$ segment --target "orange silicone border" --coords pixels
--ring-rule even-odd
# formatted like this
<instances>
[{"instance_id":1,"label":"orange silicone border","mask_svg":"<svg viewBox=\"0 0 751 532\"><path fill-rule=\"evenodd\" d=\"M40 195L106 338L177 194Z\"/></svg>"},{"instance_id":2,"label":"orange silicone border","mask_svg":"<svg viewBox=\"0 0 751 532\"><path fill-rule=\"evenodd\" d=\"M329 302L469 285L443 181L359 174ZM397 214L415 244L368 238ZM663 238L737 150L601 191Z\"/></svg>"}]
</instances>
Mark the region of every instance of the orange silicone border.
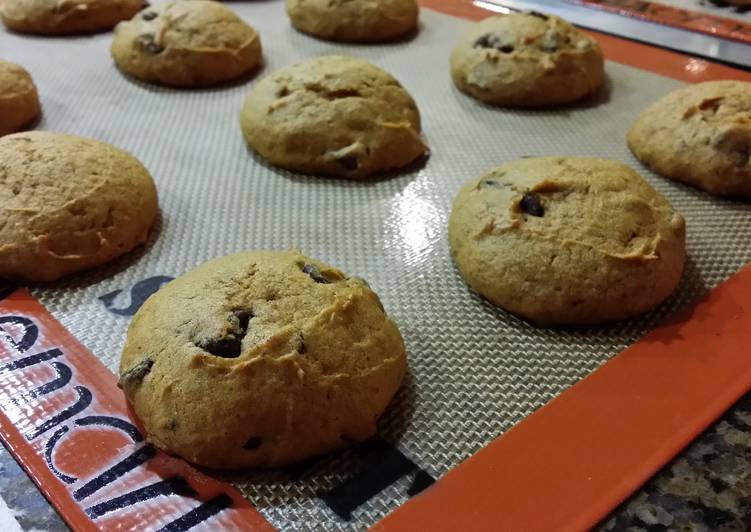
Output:
<instances>
[{"instance_id":1,"label":"orange silicone border","mask_svg":"<svg viewBox=\"0 0 751 532\"><path fill-rule=\"evenodd\" d=\"M645 481L751 388L751 368L747 346L751 344L751 266L746 267L692 308L677 315L502 435L451 471L425 492L411 499L373 527L375 531L427 530L446 531L469 529L476 531L583 530L592 527ZM648 70L694 82L722 78L751 79L747 73L702 61L703 68L693 68L693 58L608 36L597 34L608 58L628 64L644 59ZM488 14L467 3L423 0L424 5L476 20Z\"/></svg>"},{"instance_id":2,"label":"orange silicone border","mask_svg":"<svg viewBox=\"0 0 751 532\"><path fill-rule=\"evenodd\" d=\"M641 0L566 0L569 2L622 15L692 31L703 33L715 37L738 41L747 44L751 44L751 24L741 21L686 9L681 9L667 5Z\"/></svg>"}]
</instances>

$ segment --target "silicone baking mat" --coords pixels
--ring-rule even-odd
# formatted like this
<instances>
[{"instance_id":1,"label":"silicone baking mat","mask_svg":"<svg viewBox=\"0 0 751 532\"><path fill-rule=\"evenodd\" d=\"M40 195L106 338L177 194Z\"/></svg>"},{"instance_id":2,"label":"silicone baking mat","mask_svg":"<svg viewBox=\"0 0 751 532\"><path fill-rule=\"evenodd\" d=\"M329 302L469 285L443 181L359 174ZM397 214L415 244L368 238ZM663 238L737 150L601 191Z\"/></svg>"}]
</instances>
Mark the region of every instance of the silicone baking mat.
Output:
<instances>
[{"instance_id":1,"label":"silicone baking mat","mask_svg":"<svg viewBox=\"0 0 751 532\"><path fill-rule=\"evenodd\" d=\"M247 151L238 127L238 112L253 80L208 90L179 91L146 85L125 78L113 67L108 51L111 34L60 40L0 33L0 56L24 65L35 76L45 114L38 128L97 138L117 145L136 155L153 174L160 194L161 218L147 246L109 266L31 291L53 316L111 370L115 372L129 319L144 299L166 281L211 258L240 250L296 248L370 281L406 339L410 369L405 384L381 422L379 436L365 446L277 472L218 476L234 484L273 526L286 529L361 529L374 523L642 336L733 274L751 259L751 214L746 203L715 199L692 189L659 178L640 167L625 146L625 133L640 109L682 83L611 61L606 89L587 102L549 111L515 111L489 108L455 90L448 75L448 54L468 22L423 9L420 32L411 40L391 45L345 46L318 41L292 31L279 1L228 4L261 33L266 63L259 76L307 57L343 52L370 60L395 75L418 101L431 154L424 166L366 183L302 176L271 168ZM445 227L452 199L463 182L502 162L531 155L591 155L620 160L636 168L687 218L689 256L683 282L672 299L638 319L584 329L541 329L493 307L469 291L451 262Z\"/></svg>"}]
</instances>

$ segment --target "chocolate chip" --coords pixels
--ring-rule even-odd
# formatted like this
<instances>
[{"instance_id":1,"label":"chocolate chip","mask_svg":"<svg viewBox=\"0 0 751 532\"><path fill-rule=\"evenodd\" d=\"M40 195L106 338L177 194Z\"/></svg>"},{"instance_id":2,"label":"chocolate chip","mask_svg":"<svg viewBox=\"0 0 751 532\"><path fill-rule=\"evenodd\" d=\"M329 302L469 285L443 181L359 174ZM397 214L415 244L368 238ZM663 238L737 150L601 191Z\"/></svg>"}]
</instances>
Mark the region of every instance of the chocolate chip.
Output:
<instances>
[{"instance_id":1,"label":"chocolate chip","mask_svg":"<svg viewBox=\"0 0 751 532\"><path fill-rule=\"evenodd\" d=\"M521 211L527 214L537 217L544 217L545 211L537 196L531 193L526 193L522 198L520 205Z\"/></svg>"},{"instance_id":2,"label":"chocolate chip","mask_svg":"<svg viewBox=\"0 0 751 532\"><path fill-rule=\"evenodd\" d=\"M250 320L253 316L252 312L247 311L243 310L236 310L231 314L238 320L238 326L243 336L247 330Z\"/></svg>"},{"instance_id":3,"label":"chocolate chip","mask_svg":"<svg viewBox=\"0 0 751 532\"><path fill-rule=\"evenodd\" d=\"M134 387L140 385L143 380L146 376L151 371L154 361L152 358L145 358L132 368L123 373L117 383L119 388L124 389Z\"/></svg>"},{"instance_id":4,"label":"chocolate chip","mask_svg":"<svg viewBox=\"0 0 751 532\"><path fill-rule=\"evenodd\" d=\"M144 52L151 54L156 54L161 53L165 48L159 44L155 42L155 38L154 34L141 34L137 39L138 44Z\"/></svg>"},{"instance_id":5,"label":"chocolate chip","mask_svg":"<svg viewBox=\"0 0 751 532\"><path fill-rule=\"evenodd\" d=\"M263 441L262 437L255 436L248 439L246 443L243 445L243 449L248 450L254 450L258 448L262 445Z\"/></svg>"},{"instance_id":6,"label":"chocolate chip","mask_svg":"<svg viewBox=\"0 0 751 532\"><path fill-rule=\"evenodd\" d=\"M328 284L332 282L321 274L317 267L311 264L306 264L302 267L302 271L312 278L316 283L324 284Z\"/></svg>"},{"instance_id":7,"label":"chocolate chip","mask_svg":"<svg viewBox=\"0 0 751 532\"><path fill-rule=\"evenodd\" d=\"M197 346L215 356L225 358L237 358L241 354L242 344L241 340L231 336L222 338L213 338L205 339L197 343Z\"/></svg>"},{"instance_id":8,"label":"chocolate chip","mask_svg":"<svg viewBox=\"0 0 751 532\"><path fill-rule=\"evenodd\" d=\"M253 316L252 312L241 310L235 310L229 315L228 320L232 329L224 337L208 338L201 339L195 343L196 346L215 356L226 358L235 358L239 357L242 351L242 340L246 334L250 320Z\"/></svg>"},{"instance_id":9,"label":"chocolate chip","mask_svg":"<svg viewBox=\"0 0 751 532\"><path fill-rule=\"evenodd\" d=\"M335 160L341 166L348 171L356 171L359 167L359 161L357 157L353 155L349 155Z\"/></svg>"},{"instance_id":10,"label":"chocolate chip","mask_svg":"<svg viewBox=\"0 0 751 532\"><path fill-rule=\"evenodd\" d=\"M472 46L475 48L490 48L498 50L504 53L510 53L514 51L514 46L505 42L505 40L499 35L489 33L479 37Z\"/></svg>"},{"instance_id":11,"label":"chocolate chip","mask_svg":"<svg viewBox=\"0 0 751 532\"><path fill-rule=\"evenodd\" d=\"M543 14L536 11L528 11L527 14L534 17L547 21L549 18L548 16Z\"/></svg>"},{"instance_id":12,"label":"chocolate chip","mask_svg":"<svg viewBox=\"0 0 751 532\"><path fill-rule=\"evenodd\" d=\"M297 350L299 354L303 354L307 352L307 347L304 341L304 337L302 332L300 332L298 336L298 343Z\"/></svg>"},{"instance_id":13,"label":"chocolate chip","mask_svg":"<svg viewBox=\"0 0 751 532\"><path fill-rule=\"evenodd\" d=\"M157 13L153 11L143 11L141 15L142 19L148 21L152 20L157 17Z\"/></svg>"}]
</instances>

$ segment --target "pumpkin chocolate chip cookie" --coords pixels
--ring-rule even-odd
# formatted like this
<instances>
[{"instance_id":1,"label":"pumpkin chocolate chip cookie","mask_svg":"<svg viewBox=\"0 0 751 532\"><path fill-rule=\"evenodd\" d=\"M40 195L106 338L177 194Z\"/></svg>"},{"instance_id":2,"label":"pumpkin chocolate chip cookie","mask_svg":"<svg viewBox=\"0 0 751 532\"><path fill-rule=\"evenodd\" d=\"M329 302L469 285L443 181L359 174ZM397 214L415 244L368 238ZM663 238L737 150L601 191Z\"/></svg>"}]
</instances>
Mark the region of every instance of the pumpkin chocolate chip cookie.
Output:
<instances>
[{"instance_id":1,"label":"pumpkin chocolate chip cookie","mask_svg":"<svg viewBox=\"0 0 751 532\"><path fill-rule=\"evenodd\" d=\"M3 0L0 4L0 17L7 28L22 33L53 35L60 35L95 32L109 29L119 22L130 18L143 7L143 0Z\"/></svg>"},{"instance_id":2,"label":"pumpkin chocolate chip cookie","mask_svg":"<svg viewBox=\"0 0 751 532\"><path fill-rule=\"evenodd\" d=\"M4 214L0 222L0 277L33 281L52 281L65 275L100 265L126 253L145 241L158 211L156 188L149 173L131 154L103 142L57 133L35 131L8 135L0 138L0 202Z\"/></svg>"},{"instance_id":3,"label":"pumpkin chocolate chip cookie","mask_svg":"<svg viewBox=\"0 0 751 532\"><path fill-rule=\"evenodd\" d=\"M218 2L207 0L181 0L163 3L146 8L130 20L117 25L111 48L111 54L120 69L130 75L143 81L177 87L202 87L228 81L250 72L261 63L261 43L258 33L227 7Z\"/></svg>"},{"instance_id":4,"label":"pumpkin chocolate chip cookie","mask_svg":"<svg viewBox=\"0 0 751 532\"><path fill-rule=\"evenodd\" d=\"M342 56L322 56L278 70L258 83L248 95L240 115L242 131L249 146L273 164L294 171L359 179L408 165L426 153L427 149L421 137L420 115L414 100L395 78L374 65L358 59Z\"/></svg>"},{"instance_id":5,"label":"pumpkin chocolate chip cookie","mask_svg":"<svg viewBox=\"0 0 751 532\"><path fill-rule=\"evenodd\" d=\"M37 118L41 111L37 90L31 77L27 71L20 66L10 62L0 60L0 136L17 131Z\"/></svg>"},{"instance_id":6,"label":"pumpkin chocolate chip cookie","mask_svg":"<svg viewBox=\"0 0 751 532\"><path fill-rule=\"evenodd\" d=\"M413 30L417 27L419 9L416 0L287 0L286 5L288 15L294 27L303 32L326 40L353 42L372 42L393 40Z\"/></svg>"},{"instance_id":7,"label":"pumpkin chocolate chip cookie","mask_svg":"<svg viewBox=\"0 0 751 532\"><path fill-rule=\"evenodd\" d=\"M628 145L633 152L644 164L665 177L684 182L714 194L747 197L751 197L751 83L738 81L713 81L693 85L671 92L644 110L628 133Z\"/></svg>"},{"instance_id":8,"label":"pumpkin chocolate chip cookie","mask_svg":"<svg viewBox=\"0 0 751 532\"><path fill-rule=\"evenodd\" d=\"M399 387L406 370L405 347L398 329L385 312L377 296L365 282L296 252L254 251L223 257L204 264L165 286L145 302L131 323L120 363L120 385L146 429L148 440L160 448L195 463L213 468L278 467L372 437L378 420Z\"/></svg>"},{"instance_id":9,"label":"pumpkin chocolate chip cookie","mask_svg":"<svg viewBox=\"0 0 751 532\"><path fill-rule=\"evenodd\" d=\"M543 157L523 159L505 164L466 184L456 196L449 222L449 237L452 253L460 272L471 287L500 307L542 324L586 324L622 319L645 311L657 305L672 293L681 278L685 255L685 221L656 190L628 166L608 160L580 157Z\"/></svg>"},{"instance_id":10,"label":"pumpkin chocolate chip cookie","mask_svg":"<svg viewBox=\"0 0 751 532\"><path fill-rule=\"evenodd\" d=\"M478 23L462 38L453 51L450 61L452 77L457 87L464 92L487 103L511 107L536 107L551 106L573 102L593 93L602 85L604 78L604 62L603 55L597 42L561 18L534 12L524 12L490 17Z\"/></svg>"}]
</instances>

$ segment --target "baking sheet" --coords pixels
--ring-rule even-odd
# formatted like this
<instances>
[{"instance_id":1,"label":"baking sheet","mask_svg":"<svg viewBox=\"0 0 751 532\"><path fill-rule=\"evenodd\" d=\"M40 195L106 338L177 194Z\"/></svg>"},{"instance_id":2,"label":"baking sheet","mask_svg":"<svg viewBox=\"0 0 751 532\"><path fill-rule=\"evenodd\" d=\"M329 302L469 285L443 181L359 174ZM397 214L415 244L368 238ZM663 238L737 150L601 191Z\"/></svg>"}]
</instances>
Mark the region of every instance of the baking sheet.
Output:
<instances>
[{"instance_id":1,"label":"baking sheet","mask_svg":"<svg viewBox=\"0 0 751 532\"><path fill-rule=\"evenodd\" d=\"M448 54L468 22L423 10L421 30L412 41L389 45L349 46L320 42L295 32L288 25L281 1L227 4L261 32L266 64L259 76L304 58L330 53L348 53L371 61L395 75L413 95L421 110L431 155L424 167L369 183L301 176L268 167L246 150L238 124L239 109L255 77L227 87L183 92L129 81L114 68L108 51L111 34L63 39L27 37L0 32L0 56L26 66L38 84L45 114L37 128L94 137L117 145L136 155L154 175L160 195L161 219L147 247L106 267L33 291L34 295L114 372L129 319L108 311L100 297L123 290L109 302L113 308L129 307L132 286L154 276L176 276L209 258L246 249L280 249L295 247L369 281L404 334L411 371L398 397L382 421L380 434L424 470L437 478L635 340L660 321L728 277L751 259L749 206L715 198L659 178L641 168L625 147L625 133L641 108L681 83L614 63L608 63L609 89L587 103L551 111L512 111L489 108L457 92L448 76ZM689 260L681 288L666 304L639 319L588 329L539 329L487 304L468 290L450 260L445 228L453 196L463 182L504 161L527 155L591 155L623 161L638 169L687 218ZM316 496L346 480L362 463L360 453L350 451L319 460L297 476L286 472L228 476L274 526L287 529L360 529L375 522L407 498L407 475L357 509L348 523L340 519Z\"/></svg>"}]
</instances>

